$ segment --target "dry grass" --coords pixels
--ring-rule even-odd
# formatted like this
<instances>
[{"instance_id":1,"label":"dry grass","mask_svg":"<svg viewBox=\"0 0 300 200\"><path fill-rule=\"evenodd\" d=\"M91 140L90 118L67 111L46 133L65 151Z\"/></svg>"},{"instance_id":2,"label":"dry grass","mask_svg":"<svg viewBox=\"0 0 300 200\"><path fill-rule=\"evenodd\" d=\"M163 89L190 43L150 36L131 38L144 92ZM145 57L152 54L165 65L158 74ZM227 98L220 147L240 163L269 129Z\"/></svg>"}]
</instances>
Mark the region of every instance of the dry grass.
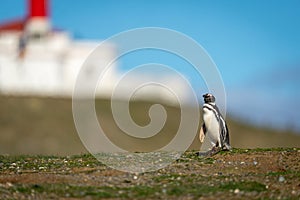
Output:
<instances>
[{"instance_id":1,"label":"dry grass","mask_svg":"<svg viewBox=\"0 0 300 200\"><path fill-rule=\"evenodd\" d=\"M60 155L70 155L83 153L87 153L76 132L72 116L72 103L70 99L59 99L26 97L8 97L0 96L0 154L37 154ZM160 147L170 141L176 132L179 122L180 111L176 108L167 106L168 118L166 125L160 133L155 137L144 141L128 137L119 129L112 119L110 108L110 102L107 100L96 100L97 115L101 115L101 122L105 130L109 133L108 137L115 142L122 141L117 144L128 150L135 151L150 151ZM294 134L288 131L278 132L268 129L255 127L247 125L228 119L229 128L231 132L231 136L232 146L240 148L275 147L300 147L300 134ZM130 104L131 113L134 120L141 125L149 123L148 110L151 104L140 102ZM191 149L199 149L199 145L197 138L192 144ZM135 147L135 149L130 149L132 144L140 143L140 147Z\"/></svg>"}]
</instances>

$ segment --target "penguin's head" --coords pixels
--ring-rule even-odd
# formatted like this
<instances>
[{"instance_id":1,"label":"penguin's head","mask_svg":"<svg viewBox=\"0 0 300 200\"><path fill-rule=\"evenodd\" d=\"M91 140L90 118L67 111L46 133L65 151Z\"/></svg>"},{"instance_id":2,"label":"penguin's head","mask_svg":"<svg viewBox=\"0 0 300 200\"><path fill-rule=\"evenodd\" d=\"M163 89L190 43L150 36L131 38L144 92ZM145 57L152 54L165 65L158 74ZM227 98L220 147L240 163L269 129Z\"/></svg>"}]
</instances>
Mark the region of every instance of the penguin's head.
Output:
<instances>
[{"instance_id":1,"label":"penguin's head","mask_svg":"<svg viewBox=\"0 0 300 200\"><path fill-rule=\"evenodd\" d=\"M211 94L209 93L207 93L203 95L204 101L206 103L215 103L215 97Z\"/></svg>"}]
</instances>

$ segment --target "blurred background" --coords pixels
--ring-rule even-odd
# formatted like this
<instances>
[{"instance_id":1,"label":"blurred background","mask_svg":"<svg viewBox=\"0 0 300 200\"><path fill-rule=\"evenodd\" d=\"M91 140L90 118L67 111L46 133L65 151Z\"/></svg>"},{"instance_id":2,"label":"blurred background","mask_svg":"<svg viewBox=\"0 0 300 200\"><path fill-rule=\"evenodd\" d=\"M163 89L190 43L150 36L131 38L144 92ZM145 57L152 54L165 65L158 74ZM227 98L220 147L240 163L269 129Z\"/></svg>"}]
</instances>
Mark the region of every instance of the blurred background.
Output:
<instances>
[{"instance_id":1,"label":"blurred background","mask_svg":"<svg viewBox=\"0 0 300 200\"><path fill-rule=\"evenodd\" d=\"M240 1L236 0L222 1L137 1L59 0L2 0L0 10L0 154L57 154L61 155L82 153L86 152L77 135L72 117L72 103L71 96L77 73L88 54L100 42L115 34L132 28L151 27L162 27L176 30L192 38L204 47L216 64L224 81L227 97L227 118L232 135L231 139L233 147L253 148L258 147L300 147L300 104L300 78L300 24L300 1ZM103 124L110 134L111 139L117 142L121 132L113 121L109 108L110 84L123 73L138 65L155 62L170 66L182 73L191 83L195 90L199 92L199 97L208 91L205 84L188 63L177 57L163 52L146 50L130 53L116 62L108 75L104 89L100 91L96 103L97 114L103 117ZM163 140L154 138L150 143L167 142L173 137L179 122L180 111L162 91L152 88L145 96L132 103L131 110L133 118L139 124L144 125L149 122L147 111L151 103L161 102L165 104L170 117L160 135L167 135ZM117 52L118 44L104 46L99 55L103 61L108 60ZM133 143L140 142L129 138L123 138L123 146L129 146ZM141 148L129 150L136 151L148 151L154 148L141 143ZM161 74L161 79L171 80L180 87L179 83L167 74ZM196 139L190 148L199 149L200 145ZM143 75L152 76L158 74L146 70ZM198 103L203 104L200 97Z\"/></svg>"}]
</instances>

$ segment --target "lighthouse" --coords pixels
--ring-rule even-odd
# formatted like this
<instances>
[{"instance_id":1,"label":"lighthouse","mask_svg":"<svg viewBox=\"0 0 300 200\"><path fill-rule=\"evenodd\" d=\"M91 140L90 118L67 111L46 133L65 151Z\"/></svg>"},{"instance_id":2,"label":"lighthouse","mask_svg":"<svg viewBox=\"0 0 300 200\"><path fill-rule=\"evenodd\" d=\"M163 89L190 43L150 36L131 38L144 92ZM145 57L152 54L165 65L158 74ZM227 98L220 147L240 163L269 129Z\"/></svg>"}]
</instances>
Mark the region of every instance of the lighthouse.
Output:
<instances>
[{"instance_id":1,"label":"lighthouse","mask_svg":"<svg viewBox=\"0 0 300 200\"><path fill-rule=\"evenodd\" d=\"M50 0L27 0L27 14L21 19L0 23L0 93L5 94L12 95L64 97L71 97L77 76L80 70L82 65L92 50L96 48L101 41L93 40L74 40L71 33L65 30L52 29L49 14ZM96 59L89 62L92 66L90 71L95 71L97 69L106 67L104 63L112 60L116 53L116 47L112 44L108 44L97 50L98 54ZM98 96L109 96L111 93L111 88L117 74L116 65L112 65L110 71L103 87L97 93ZM94 74L86 72L87 81Z\"/></svg>"},{"instance_id":2,"label":"lighthouse","mask_svg":"<svg viewBox=\"0 0 300 200\"><path fill-rule=\"evenodd\" d=\"M117 66L118 62L111 62L118 56L117 45L106 42L99 47L101 40L92 40L86 39L76 40L72 38L72 34L66 30L52 28L51 22L49 14L50 0L27 0L27 14L21 19L13 20L6 22L0 22L0 94L20 96L33 96L67 98L72 98L73 91L79 72L83 73L87 83L95 77L97 71L105 69L106 73L102 75L101 83L97 87L94 95L100 98L110 98L116 85L122 78L124 73ZM137 98L149 100L151 99L174 103L178 100L163 88L149 86L144 88L139 94ZM126 98L125 92L150 75L146 73L132 74L126 83L119 84L123 93L116 95L119 99ZM161 76L155 75L155 79L174 85L184 94L187 87L185 83L177 80L173 75L161 74ZM81 71L81 68L84 63L90 64L87 71ZM85 90L82 90L82 95L85 95ZM89 56L93 51L93 57ZM109 69L106 67L110 62Z\"/></svg>"}]
</instances>

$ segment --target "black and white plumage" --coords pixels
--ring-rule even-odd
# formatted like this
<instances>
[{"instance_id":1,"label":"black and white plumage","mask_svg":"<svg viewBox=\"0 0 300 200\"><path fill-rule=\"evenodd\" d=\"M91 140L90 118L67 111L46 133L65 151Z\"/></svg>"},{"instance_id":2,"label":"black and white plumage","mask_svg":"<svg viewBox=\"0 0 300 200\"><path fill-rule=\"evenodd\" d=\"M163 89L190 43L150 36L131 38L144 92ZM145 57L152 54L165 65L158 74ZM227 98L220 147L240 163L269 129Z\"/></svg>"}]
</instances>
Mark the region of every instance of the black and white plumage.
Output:
<instances>
[{"instance_id":1,"label":"black and white plumage","mask_svg":"<svg viewBox=\"0 0 300 200\"><path fill-rule=\"evenodd\" d=\"M199 136L201 142L205 141L204 140L204 137L208 137L209 142L213 147L213 151L214 149L225 150L229 150L231 149L230 144L229 133L227 125L217 106L216 107L215 98L212 94L206 93L208 94L203 95L204 100L203 109L203 118L204 122L201 128Z\"/></svg>"}]
</instances>

